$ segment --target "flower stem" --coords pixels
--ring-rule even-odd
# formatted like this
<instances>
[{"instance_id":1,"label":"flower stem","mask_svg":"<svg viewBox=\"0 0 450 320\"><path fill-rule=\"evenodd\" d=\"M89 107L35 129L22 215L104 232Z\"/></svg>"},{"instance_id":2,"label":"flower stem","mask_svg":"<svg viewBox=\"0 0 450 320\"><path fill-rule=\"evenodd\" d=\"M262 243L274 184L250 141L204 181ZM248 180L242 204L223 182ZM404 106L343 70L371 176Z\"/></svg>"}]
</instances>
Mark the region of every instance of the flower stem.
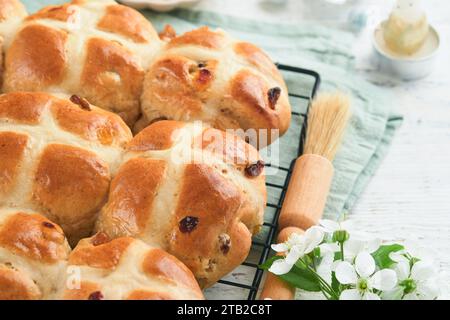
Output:
<instances>
[{"instance_id":1,"label":"flower stem","mask_svg":"<svg viewBox=\"0 0 450 320\"><path fill-rule=\"evenodd\" d=\"M298 260L303 264L305 268L315 276L319 282L320 286L325 297L329 300L334 299L332 300L337 300L339 296L329 284L312 268L302 259ZM326 295L328 294L329 296Z\"/></svg>"}]
</instances>

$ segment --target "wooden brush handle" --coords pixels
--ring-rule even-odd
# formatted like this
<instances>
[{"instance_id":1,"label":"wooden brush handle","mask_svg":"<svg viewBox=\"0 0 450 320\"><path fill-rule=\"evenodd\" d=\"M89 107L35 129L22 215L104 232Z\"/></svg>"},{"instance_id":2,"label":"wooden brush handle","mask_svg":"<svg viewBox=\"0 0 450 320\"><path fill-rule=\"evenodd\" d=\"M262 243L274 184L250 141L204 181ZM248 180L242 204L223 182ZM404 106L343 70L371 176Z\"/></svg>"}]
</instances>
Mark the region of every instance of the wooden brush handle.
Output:
<instances>
[{"instance_id":1,"label":"wooden brush handle","mask_svg":"<svg viewBox=\"0 0 450 320\"><path fill-rule=\"evenodd\" d=\"M311 154L307 154L298 158L295 164L281 211L279 221L279 226L281 230L278 237L278 242L284 242L288 239L289 235L295 232L302 232L314 225L316 225L322 216L326 201L332 181L333 173L333 167L330 161L322 156ZM270 298L276 300L292 300L295 295L295 289L285 282L269 272L261 294L260 299Z\"/></svg>"},{"instance_id":2,"label":"wooden brush handle","mask_svg":"<svg viewBox=\"0 0 450 320\"><path fill-rule=\"evenodd\" d=\"M282 229L293 226L305 230L318 223L322 216L328 194L331 184L334 170L331 162L327 159L321 156L313 154L307 154L299 157L296 161L280 214L279 221L279 228Z\"/></svg>"},{"instance_id":3,"label":"wooden brush handle","mask_svg":"<svg viewBox=\"0 0 450 320\"><path fill-rule=\"evenodd\" d=\"M290 300L294 299L295 293L295 288L291 286L286 282L279 278L275 275L271 273L267 273L267 276L265 281L264 286L259 299L263 300L267 298L274 300ZM303 230L295 227L289 227L284 229L278 234L277 241L279 243L287 241L287 240L292 233L303 233Z\"/></svg>"}]
</instances>

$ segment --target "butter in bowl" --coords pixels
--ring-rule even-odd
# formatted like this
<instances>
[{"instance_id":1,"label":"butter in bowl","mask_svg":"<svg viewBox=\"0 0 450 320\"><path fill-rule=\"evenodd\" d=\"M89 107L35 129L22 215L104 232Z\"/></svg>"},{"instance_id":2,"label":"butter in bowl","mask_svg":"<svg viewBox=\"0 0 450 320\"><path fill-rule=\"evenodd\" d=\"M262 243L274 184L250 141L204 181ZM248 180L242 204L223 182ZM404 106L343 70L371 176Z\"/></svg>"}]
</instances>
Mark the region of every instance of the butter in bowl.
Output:
<instances>
[{"instance_id":1,"label":"butter in bowl","mask_svg":"<svg viewBox=\"0 0 450 320\"><path fill-rule=\"evenodd\" d=\"M383 70L388 70L404 80L415 80L423 78L427 76L432 72L440 44L440 39L438 33L428 22L425 14L420 5L420 0L397 0L397 3L392 12L387 20L380 23L373 33L373 44Z\"/></svg>"}]
</instances>

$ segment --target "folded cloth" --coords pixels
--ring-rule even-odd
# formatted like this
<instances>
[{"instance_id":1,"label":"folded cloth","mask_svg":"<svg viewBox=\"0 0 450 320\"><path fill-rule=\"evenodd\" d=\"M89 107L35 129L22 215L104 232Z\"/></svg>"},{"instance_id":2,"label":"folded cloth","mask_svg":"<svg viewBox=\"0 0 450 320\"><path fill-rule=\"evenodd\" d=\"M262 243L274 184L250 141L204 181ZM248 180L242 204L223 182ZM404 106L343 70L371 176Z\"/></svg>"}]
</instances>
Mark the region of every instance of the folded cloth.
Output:
<instances>
[{"instance_id":1,"label":"folded cloth","mask_svg":"<svg viewBox=\"0 0 450 320\"><path fill-rule=\"evenodd\" d=\"M377 87L362 79L355 74L353 63L355 59L351 49L356 37L353 34L307 23L285 24L271 24L266 22L250 20L203 11L183 10L164 14L147 11L142 11L158 30L162 30L165 24L170 24L180 33L202 25L223 28L238 38L252 42L261 47L276 61L294 66L315 70L321 75L322 80L321 89L332 91L338 89L351 94L353 115L341 148L334 162L335 174L325 211L325 217L337 219L343 213L348 213L380 164L387 151L395 132L402 123L402 116L393 113L391 100L388 90ZM55 0L22 0L29 12L33 12L45 5L62 3L67 1ZM295 86L296 78L287 78L288 87ZM292 141L293 146L299 141Z\"/></svg>"}]
</instances>

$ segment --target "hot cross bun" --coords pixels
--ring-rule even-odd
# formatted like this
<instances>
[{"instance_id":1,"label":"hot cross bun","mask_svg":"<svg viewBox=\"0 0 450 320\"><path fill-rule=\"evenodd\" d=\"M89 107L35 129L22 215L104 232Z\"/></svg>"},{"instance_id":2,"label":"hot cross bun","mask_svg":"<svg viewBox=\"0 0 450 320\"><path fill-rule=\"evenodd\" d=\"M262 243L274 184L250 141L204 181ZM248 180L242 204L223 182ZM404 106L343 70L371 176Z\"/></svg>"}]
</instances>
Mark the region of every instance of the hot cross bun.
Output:
<instances>
[{"instance_id":1,"label":"hot cross bun","mask_svg":"<svg viewBox=\"0 0 450 320\"><path fill-rule=\"evenodd\" d=\"M7 92L18 91L42 91L56 93L76 94L89 100L100 107L119 114L128 125L132 125L140 113L139 103L145 71L161 43L158 35L148 20L135 10L108 0L75 0L62 5L46 7L34 14L28 16L20 26L6 53L3 91Z\"/></svg>"},{"instance_id":2,"label":"hot cross bun","mask_svg":"<svg viewBox=\"0 0 450 320\"><path fill-rule=\"evenodd\" d=\"M192 300L203 299L203 295L191 271L176 258L160 249L146 244L139 240L128 237L124 237L111 240L104 234L100 233L91 238L81 240L69 257L68 271L64 289L59 297L63 299L80 300L158 300Z\"/></svg>"},{"instance_id":3,"label":"hot cross bun","mask_svg":"<svg viewBox=\"0 0 450 320\"><path fill-rule=\"evenodd\" d=\"M105 232L111 237L130 236L139 238L152 245L157 245L182 261L194 274L203 288L211 285L244 261L250 249L252 234L258 232L263 220L263 215L266 199L264 165L256 150L237 136L214 129L208 128L196 123L187 123L172 121L159 121L146 128L129 143L124 157L124 161L112 183L108 202L103 209L97 223L97 230Z\"/></svg>"},{"instance_id":4,"label":"hot cross bun","mask_svg":"<svg viewBox=\"0 0 450 320\"><path fill-rule=\"evenodd\" d=\"M136 127L137 131L153 121L163 118L184 121L201 120L219 129L254 129L258 131L262 129L278 129L281 136L289 127L291 110L286 86L282 77L275 65L261 49L249 43L235 40L222 30L212 30L206 27L188 32L172 39L165 45L157 57L153 60L145 78L143 95L141 100L142 116ZM259 148L271 143L272 137L270 132L267 141L259 144Z\"/></svg>"},{"instance_id":5,"label":"hot cross bun","mask_svg":"<svg viewBox=\"0 0 450 320\"><path fill-rule=\"evenodd\" d=\"M59 291L70 249L62 230L59 226L39 214L26 210L8 209L0 208L0 300L16 300L53 299Z\"/></svg>"},{"instance_id":6,"label":"hot cross bun","mask_svg":"<svg viewBox=\"0 0 450 320\"><path fill-rule=\"evenodd\" d=\"M43 93L19 93L0 94L0 207L21 207L36 210L60 225L73 245L78 239L90 235L98 212L106 201L111 178L120 164L124 146L131 140L131 132L124 122L116 115L93 106L80 97L72 96L71 100L59 98Z\"/></svg>"}]
</instances>

